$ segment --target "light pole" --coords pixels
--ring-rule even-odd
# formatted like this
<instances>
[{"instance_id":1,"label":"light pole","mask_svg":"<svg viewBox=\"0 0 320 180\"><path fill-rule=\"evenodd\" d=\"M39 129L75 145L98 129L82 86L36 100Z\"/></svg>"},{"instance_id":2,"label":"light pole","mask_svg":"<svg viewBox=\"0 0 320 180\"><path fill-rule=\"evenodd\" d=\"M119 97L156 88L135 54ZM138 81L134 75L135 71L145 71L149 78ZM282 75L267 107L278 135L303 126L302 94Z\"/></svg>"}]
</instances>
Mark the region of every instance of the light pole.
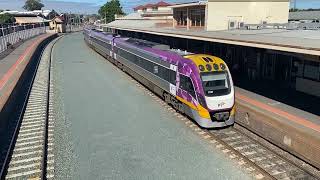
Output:
<instances>
[{"instance_id":1,"label":"light pole","mask_svg":"<svg viewBox=\"0 0 320 180\"><path fill-rule=\"evenodd\" d=\"M46 27L44 22L44 18L43 9L41 7L42 17L42 21L44 28L44 32L46 32Z\"/></svg>"},{"instance_id":2,"label":"light pole","mask_svg":"<svg viewBox=\"0 0 320 180\"><path fill-rule=\"evenodd\" d=\"M108 24L106 23L107 21L106 16L107 12L105 9L105 24Z\"/></svg>"}]
</instances>

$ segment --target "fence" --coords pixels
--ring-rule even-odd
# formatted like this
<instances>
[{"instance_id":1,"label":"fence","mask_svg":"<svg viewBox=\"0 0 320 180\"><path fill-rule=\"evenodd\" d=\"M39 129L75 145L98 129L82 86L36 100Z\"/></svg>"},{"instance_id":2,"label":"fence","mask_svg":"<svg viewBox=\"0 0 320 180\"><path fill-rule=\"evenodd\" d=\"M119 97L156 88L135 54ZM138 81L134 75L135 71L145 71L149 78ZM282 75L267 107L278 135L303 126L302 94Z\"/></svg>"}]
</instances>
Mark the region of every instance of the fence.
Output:
<instances>
[{"instance_id":1,"label":"fence","mask_svg":"<svg viewBox=\"0 0 320 180\"><path fill-rule=\"evenodd\" d=\"M72 25L68 24L66 27L66 32L76 32L84 30L83 29L83 24L70 24Z\"/></svg>"},{"instance_id":2,"label":"fence","mask_svg":"<svg viewBox=\"0 0 320 180\"><path fill-rule=\"evenodd\" d=\"M7 50L10 45L13 45L19 42L30 38L40 34L45 33L45 27L38 25L28 25L24 26L12 26L4 27L0 28L0 53L1 53L6 50Z\"/></svg>"}]
</instances>

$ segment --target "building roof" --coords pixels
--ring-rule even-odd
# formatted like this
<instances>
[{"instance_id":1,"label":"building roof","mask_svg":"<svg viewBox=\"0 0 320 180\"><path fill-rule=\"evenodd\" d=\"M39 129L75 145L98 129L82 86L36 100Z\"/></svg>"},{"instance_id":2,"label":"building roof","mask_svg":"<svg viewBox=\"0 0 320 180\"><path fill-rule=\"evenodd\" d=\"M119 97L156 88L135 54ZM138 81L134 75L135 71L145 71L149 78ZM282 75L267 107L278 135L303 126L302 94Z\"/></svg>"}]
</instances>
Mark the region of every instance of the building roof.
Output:
<instances>
[{"instance_id":1,"label":"building roof","mask_svg":"<svg viewBox=\"0 0 320 180\"><path fill-rule=\"evenodd\" d=\"M289 15L289 20L314 20L318 19L319 21L320 17L320 11L298 11L296 12L290 12Z\"/></svg>"},{"instance_id":2,"label":"building roof","mask_svg":"<svg viewBox=\"0 0 320 180\"><path fill-rule=\"evenodd\" d=\"M133 9L136 10L143 9L143 6L141 5L138 6Z\"/></svg>"},{"instance_id":3,"label":"building roof","mask_svg":"<svg viewBox=\"0 0 320 180\"><path fill-rule=\"evenodd\" d=\"M207 4L207 1L193 1L195 2L190 2L177 4L169 6L169 7L174 8L188 7L193 6L202 6Z\"/></svg>"},{"instance_id":4,"label":"building roof","mask_svg":"<svg viewBox=\"0 0 320 180\"><path fill-rule=\"evenodd\" d=\"M143 6L144 8L155 7L157 5L149 3Z\"/></svg>"},{"instance_id":5,"label":"building roof","mask_svg":"<svg viewBox=\"0 0 320 180\"><path fill-rule=\"evenodd\" d=\"M129 19L117 20L112 22L107 25L110 26L119 26L123 27L127 25L128 23L132 24L136 24L137 26L142 27L140 26L151 28L156 26L156 23L160 22L157 20L142 19L141 17L141 19L137 18L138 19Z\"/></svg>"},{"instance_id":6,"label":"building roof","mask_svg":"<svg viewBox=\"0 0 320 180\"><path fill-rule=\"evenodd\" d=\"M172 5L168 3L163 1L161 1L155 4L157 7L166 7Z\"/></svg>"},{"instance_id":7,"label":"building roof","mask_svg":"<svg viewBox=\"0 0 320 180\"><path fill-rule=\"evenodd\" d=\"M144 5L140 5L134 8L135 12L137 10L141 10L145 8L158 7L166 7L172 5L163 1L160 1L160 2L153 4L149 3Z\"/></svg>"},{"instance_id":8,"label":"building roof","mask_svg":"<svg viewBox=\"0 0 320 180\"><path fill-rule=\"evenodd\" d=\"M207 41L230 44L253 47L261 48L291 52L314 55L320 56L320 31L306 30L296 30L274 29L250 30L239 30L217 31L192 30L180 29L175 29L171 27L164 27L160 28L155 26L156 23L152 21L148 21L149 25L146 23L147 21L132 21L129 20L125 21L115 21L103 26L115 29L132 31L175 37Z\"/></svg>"},{"instance_id":9,"label":"building roof","mask_svg":"<svg viewBox=\"0 0 320 180\"><path fill-rule=\"evenodd\" d=\"M130 13L130 14L123 16L116 16L116 21L121 20L165 20L170 19L166 16L172 16L173 13L172 10L167 10L169 11L156 11L138 12ZM132 21L129 21L129 23L132 23ZM118 22L113 21L116 23Z\"/></svg>"},{"instance_id":10,"label":"building roof","mask_svg":"<svg viewBox=\"0 0 320 180\"><path fill-rule=\"evenodd\" d=\"M64 22L64 18L61 16L57 16L53 18L52 21L54 21L58 23L63 23Z\"/></svg>"},{"instance_id":11,"label":"building roof","mask_svg":"<svg viewBox=\"0 0 320 180\"><path fill-rule=\"evenodd\" d=\"M19 24L31 24L38 23L49 22L49 20L47 20L41 17L37 16L36 17L32 16L23 16L21 17L15 17L16 23Z\"/></svg>"},{"instance_id":12,"label":"building roof","mask_svg":"<svg viewBox=\"0 0 320 180\"><path fill-rule=\"evenodd\" d=\"M0 14L4 14L6 13L11 14L16 16L17 15L35 15L37 16L42 14L42 15L46 17L47 16L50 14L51 10L35 10L33 11L4 11L0 13Z\"/></svg>"},{"instance_id":13,"label":"building roof","mask_svg":"<svg viewBox=\"0 0 320 180\"><path fill-rule=\"evenodd\" d=\"M143 19L143 16L142 18L141 13L133 12L135 13L131 13L127 15L115 18L117 19L115 20L136 20Z\"/></svg>"}]
</instances>

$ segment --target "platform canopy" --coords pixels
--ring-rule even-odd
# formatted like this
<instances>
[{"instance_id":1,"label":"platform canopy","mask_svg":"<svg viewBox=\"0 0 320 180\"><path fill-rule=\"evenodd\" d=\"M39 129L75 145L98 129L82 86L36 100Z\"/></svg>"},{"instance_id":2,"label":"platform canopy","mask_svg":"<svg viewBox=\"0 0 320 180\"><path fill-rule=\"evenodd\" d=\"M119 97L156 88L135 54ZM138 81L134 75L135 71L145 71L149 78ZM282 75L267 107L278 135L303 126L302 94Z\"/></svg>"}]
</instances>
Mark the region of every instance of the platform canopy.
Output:
<instances>
[{"instance_id":1,"label":"platform canopy","mask_svg":"<svg viewBox=\"0 0 320 180\"><path fill-rule=\"evenodd\" d=\"M50 22L50 20L47 20L41 17L37 16L33 17L15 17L16 23L19 24L32 24L39 23Z\"/></svg>"}]
</instances>

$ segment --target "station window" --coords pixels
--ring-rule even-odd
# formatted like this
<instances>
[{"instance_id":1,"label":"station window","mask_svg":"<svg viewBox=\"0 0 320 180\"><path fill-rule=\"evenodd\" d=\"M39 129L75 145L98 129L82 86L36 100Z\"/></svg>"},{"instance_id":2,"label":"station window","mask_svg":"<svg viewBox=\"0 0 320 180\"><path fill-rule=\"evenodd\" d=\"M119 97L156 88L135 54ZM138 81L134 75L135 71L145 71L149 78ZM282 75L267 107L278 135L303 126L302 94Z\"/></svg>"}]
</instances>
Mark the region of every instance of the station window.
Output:
<instances>
[{"instance_id":1,"label":"station window","mask_svg":"<svg viewBox=\"0 0 320 180\"><path fill-rule=\"evenodd\" d=\"M305 61L303 75L303 77L309 79L319 81L320 75L320 64L319 62L309 61Z\"/></svg>"},{"instance_id":2,"label":"station window","mask_svg":"<svg viewBox=\"0 0 320 180\"><path fill-rule=\"evenodd\" d=\"M205 9L193 9L195 10L191 10L190 13L191 26L196 27L203 27L205 24Z\"/></svg>"},{"instance_id":3,"label":"station window","mask_svg":"<svg viewBox=\"0 0 320 180\"><path fill-rule=\"evenodd\" d=\"M191 80L190 77L184 76L185 75L180 75L180 88L186 91L192 96L195 98L196 98L196 97L193 85Z\"/></svg>"},{"instance_id":4,"label":"station window","mask_svg":"<svg viewBox=\"0 0 320 180\"><path fill-rule=\"evenodd\" d=\"M177 22L177 25L180 26L187 26L187 11L185 10L177 10L175 13L175 18Z\"/></svg>"}]
</instances>

